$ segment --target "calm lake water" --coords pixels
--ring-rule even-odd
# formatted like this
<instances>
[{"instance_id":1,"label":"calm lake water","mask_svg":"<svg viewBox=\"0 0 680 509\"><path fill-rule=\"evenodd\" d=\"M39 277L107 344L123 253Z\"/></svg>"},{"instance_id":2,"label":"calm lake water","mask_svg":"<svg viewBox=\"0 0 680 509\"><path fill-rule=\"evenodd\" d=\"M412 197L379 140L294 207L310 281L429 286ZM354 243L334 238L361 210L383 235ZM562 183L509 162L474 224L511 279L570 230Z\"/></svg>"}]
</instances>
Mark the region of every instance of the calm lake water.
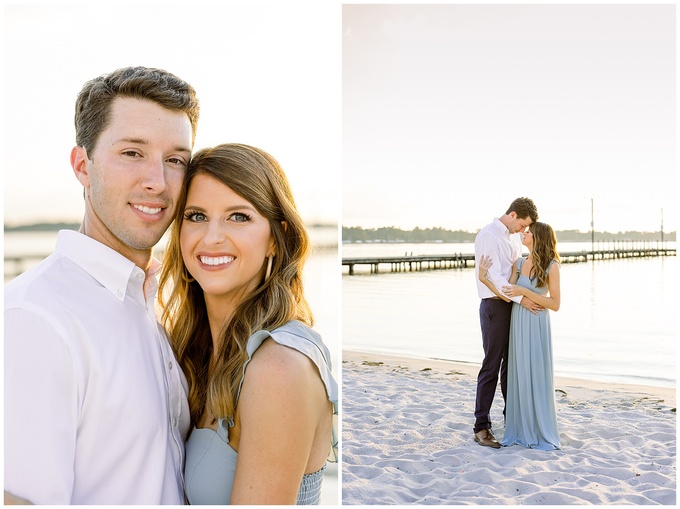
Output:
<instances>
[{"instance_id":1,"label":"calm lake water","mask_svg":"<svg viewBox=\"0 0 680 509\"><path fill-rule=\"evenodd\" d=\"M337 378L340 365L339 313L341 282L337 244L338 235L336 226L310 229L310 235L317 248L309 260L304 272L306 294L315 318L315 328L322 336L332 355L333 371ZM5 232L4 237L4 257L32 255L47 255L55 249L57 232ZM11 263L5 262L5 284L12 278L6 274L14 269ZM166 238L159 245L164 245Z\"/></svg>"},{"instance_id":2,"label":"calm lake water","mask_svg":"<svg viewBox=\"0 0 680 509\"><path fill-rule=\"evenodd\" d=\"M651 257L565 264L561 268L561 309L551 313L555 371L557 375L611 382L664 386L676 386L677 295L677 257ZM346 267L342 277L342 348L373 352L480 363L483 357L478 309L479 305L473 269L460 269L413 272L346 275ZM434 254L472 253L474 244L344 244L341 257ZM590 251L590 243L568 244L559 245L562 251ZM675 247L675 243L666 243L667 247Z\"/></svg>"}]
</instances>

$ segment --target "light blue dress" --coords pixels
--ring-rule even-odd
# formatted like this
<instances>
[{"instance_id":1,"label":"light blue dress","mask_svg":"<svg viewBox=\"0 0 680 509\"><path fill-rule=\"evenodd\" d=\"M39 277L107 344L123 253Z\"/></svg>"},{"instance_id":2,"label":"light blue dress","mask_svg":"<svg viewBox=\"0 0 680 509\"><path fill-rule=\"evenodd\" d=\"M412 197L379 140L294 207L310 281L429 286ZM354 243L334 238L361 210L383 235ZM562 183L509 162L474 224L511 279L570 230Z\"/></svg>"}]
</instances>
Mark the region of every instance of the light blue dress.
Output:
<instances>
[{"instance_id":1,"label":"light blue dress","mask_svg":"<svg viewBox=\"0 0 680 509\"><path fill-rule=\"evenodd\" d=\"M517 303L513 303L509 341L507 394L506 401L506 426L501 445L508 446L515 444L534 449L551 450L560 448L560 440L557 425L554 391L552 346L550 317L547 308L535 315ZM535 282L525 275L520 275L516 284L543 295L548 294L548 287L536 288ZM526 258L521 258L516 271L520 273ZM552 260L548 272L555 261Z\"/></svg>"},{"instance_id":2,"label":"light blue dress","mask_svg":"<svg viewBox=\"0 0 680 509\"><path fill-rule=\"evenodd\" d=\"M185 489L187 500L192 505L203 504L208 505L229 504L231 495L238 454L229 444L228 435L228 427L233 424L227 419L219 419L217 431L207 428L194 428L186 444ZM270 332L266 331L258 331L249 339L246 347L248 358L243 368L243 372L236 400L238 400L246 368L257 348L269 337L278 343L297 350L311 359L316 365L327 392L328 398L333 404L334 422L329 460L337 461L336 419L338 407L338 386L331 373L331 356L319 334L309 327L297 321L292 321ZM297 498L297 505L310 505L319 504L321 488L325 466L318 471L304 475Z\"/></svg>"}]
</instances>

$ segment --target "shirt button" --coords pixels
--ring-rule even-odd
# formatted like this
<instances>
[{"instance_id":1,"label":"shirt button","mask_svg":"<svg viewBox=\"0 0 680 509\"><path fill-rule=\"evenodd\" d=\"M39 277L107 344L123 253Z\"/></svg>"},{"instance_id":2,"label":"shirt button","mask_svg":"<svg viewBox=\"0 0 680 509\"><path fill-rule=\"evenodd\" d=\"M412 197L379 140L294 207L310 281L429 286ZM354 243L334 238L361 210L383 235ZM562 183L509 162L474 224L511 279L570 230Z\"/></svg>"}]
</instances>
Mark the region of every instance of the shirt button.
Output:
<instances>
[{"instance_id":1,"label":"shirt button","mask_svg":"<svg viewBox=\"0 0 680 509\"><path fill-rule=\"evenodd\" d=\"M118 290L117 293L118 297L123 297L124 293L120 290Z\"/></svg>"},{"instance_id":2,"label":"shirt button","mask_svg":"<svg viewBox=\"0 0 680 509\"><path fill-rule=\"evenodd\" d=\"M173 427L177 427L177 419L173 419Z\"/></svg>"},{"instance_id":3,"label":"shirt button","mask_svg":"<svg viewBox=\"0 0 680 509\"><path fill-rule=\"evenodd\" d=\"M144 279L144 275L140 273L138 274L137 275L137 279L141 280Z\"/></svg>"},{"instance_id":4,"label":"shirt button","mask_svg":"<svg viewBox=\"0 0 680 509\"><path fill-rule=\"evenodd\" d=\"M173 365L172 361L171 360L168 365L170 371L171 369L172 371Z\"/></svg>"}]
</instances>

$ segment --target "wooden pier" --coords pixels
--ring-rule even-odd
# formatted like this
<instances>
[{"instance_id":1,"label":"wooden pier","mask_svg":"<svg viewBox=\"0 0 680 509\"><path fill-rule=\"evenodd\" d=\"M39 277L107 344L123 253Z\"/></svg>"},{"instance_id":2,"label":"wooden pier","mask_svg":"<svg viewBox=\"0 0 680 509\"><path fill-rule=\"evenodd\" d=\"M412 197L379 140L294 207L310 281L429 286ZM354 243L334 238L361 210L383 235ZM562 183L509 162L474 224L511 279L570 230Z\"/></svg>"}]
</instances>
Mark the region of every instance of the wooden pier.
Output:
<instances>
[{"instance_id":1,"label":"wooden pier","mask_svg":"<svg viewBox=\"0 0 680 509\"><path fill-rule=\"evenodd\" d=\"M50 254L26 254L28 255L14 256L4 256L4 278L6 282L20 275L28 269L37 264L48 256ZM160 249L154 249L154 256L158 259L162 259L164 250Z\"/></svg>"},{"instance_id":2,"label":"wooden pier","mask_svg":"<svg viewBox=\"0 0 680 509\"><path fill-rule=\"evenodd\" d=\"M474 267L474 254L459 254L445 255L418 255L390 257L352 258L342 258L342 266L348 266L348 275L355 275L355 266L368 266L371 274L379 274L381 266L389 266L388 272L411 272L427 270L450 269L458 269ZM610 248L601 248L589 251L571 252L560 253L561 263L569 263L586 262L590 260L599 260L662 256L676 256L676 249L640 246L642 247Z\"/></svg>"},{"instance_id":3,"label":"wooden pier","mask_svg":"<svg viewBox=\"0 0 680 509\"><path fill-rule=\"evenodd\" d=\"M355 275L355 266L367 266L371 274L376 274L382 272L411 272L429 270L474 268L474 255L458 253L442 255L419 255L388 257L374 257L342 258L342 266L348 266L348 275ZM561 263L568 263L585 262L591 260L599 260L657 256L676 256L676 249L644 246L636 247L599 248L592 251L585 251L560 253ZM24 256L5 256L5 280L15 277L31 266L36 264L47 255L26 255Z\"/></svg>"}]
</instances>

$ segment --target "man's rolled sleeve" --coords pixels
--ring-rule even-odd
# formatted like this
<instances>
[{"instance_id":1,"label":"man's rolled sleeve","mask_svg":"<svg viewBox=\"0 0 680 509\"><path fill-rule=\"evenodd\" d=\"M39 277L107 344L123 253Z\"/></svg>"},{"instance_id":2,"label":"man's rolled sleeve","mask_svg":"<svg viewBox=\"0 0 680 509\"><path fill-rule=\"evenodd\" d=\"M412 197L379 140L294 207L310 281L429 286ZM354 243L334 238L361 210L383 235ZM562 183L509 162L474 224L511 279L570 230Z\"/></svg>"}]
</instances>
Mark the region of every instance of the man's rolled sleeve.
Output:
<instances>
[{"instance_id":1,"label":"man's rolled sleeve","mask_svg":"<svg viewBox=\"0 0 680 509\"><path fill-rule=\"evenodd\" d=\"M504 294L503 290L503 286L509 286L510 284L506 278L502 277L499 273L497 274L489 275L488 277L501 294ZM519 304L524 296L521 295L517 295L512 297L507 297L515 302Z\"/></svg>"}]
</instances>

